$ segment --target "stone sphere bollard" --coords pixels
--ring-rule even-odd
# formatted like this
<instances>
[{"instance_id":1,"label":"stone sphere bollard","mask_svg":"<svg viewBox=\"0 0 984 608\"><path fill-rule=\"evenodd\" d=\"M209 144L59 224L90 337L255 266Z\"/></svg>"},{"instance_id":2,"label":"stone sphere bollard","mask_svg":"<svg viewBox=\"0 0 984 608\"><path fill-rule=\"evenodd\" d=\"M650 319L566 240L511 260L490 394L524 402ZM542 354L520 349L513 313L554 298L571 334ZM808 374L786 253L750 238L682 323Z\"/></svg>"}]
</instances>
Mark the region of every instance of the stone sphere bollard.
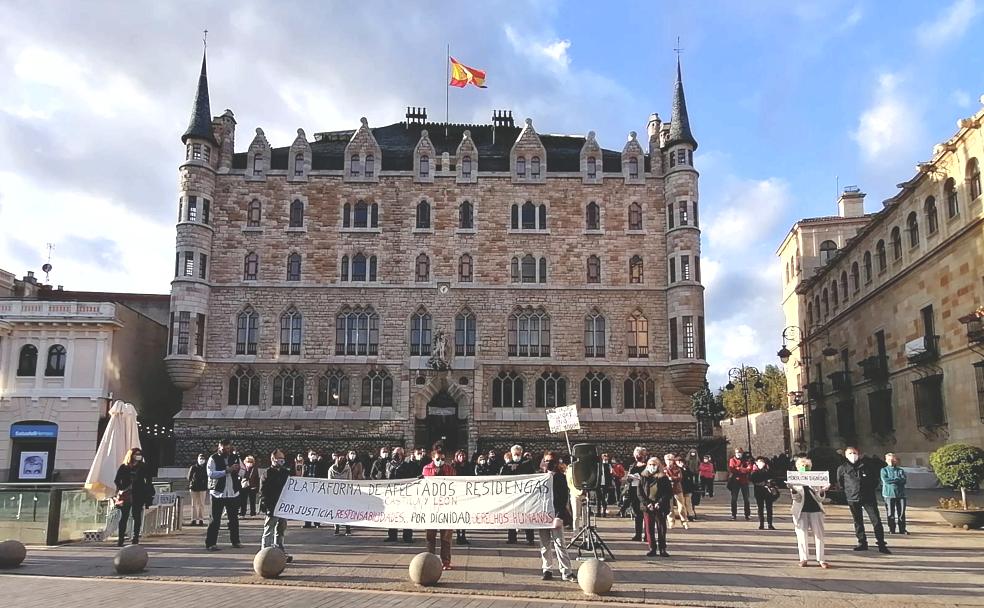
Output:
<instances>
[{"instance_id":1,"label":"stone sphere bollard","mask_svg":"<svg viewBox=\"0 0 984 608\"><path fill-rule=\"evenodd\" d=\"M590 559L583 564L578 568L577 575L578 583L584 593L590 595L603 595L608 593L612 588L614 581L614 573L610 566L606 563L597 559Z\"/></svg>"},{"instance_id":2,"label":"stone sphere bollard","mask_svg":"<svg viewBox=\"0 0 984 608\"><path fill-rule=\"evenodd\" d=\"M140 545L129 545L119 550L116 554L113 561L114 567L119 574L131 574L140 572L144 570L149 560L148 552Z\"/></svg>"},{"instance_id":3,"label":"stone sphere bollard","mask_svg":"<svg viewBox=\"0 0 984 608\"><path fill-rule=\"evenodd\" d=\"M423 552L415 556L411 561L409 565L408 572L410 580L418 585L425 586L431 586L436 584L440 580L443 570L443 563L439 557L429 552Z\"/></svg>"},{"instance_id":4,"label":"stone sphere bollard","mask_svg":"<svg viewBox=\"0 0 984 608\"><path fill-rule=\"evenodd\" d=\"M11 539L0 542L0 568L16 568L22 563L26 556L26 548L20 541Z\"/></svg>"},{"instance_id":5,"label":"stone sphere bollard","mask_svg":"<svg viewBox=\"0 0 984 608\"><path fill-rule=\"evenodd\" d=\"M286 567L286 553L278 547L268 547L260 550L255 556L253 562L253 568L256 574L264 578L276 578L283 572Z\"/></svg>"}]
</instances>

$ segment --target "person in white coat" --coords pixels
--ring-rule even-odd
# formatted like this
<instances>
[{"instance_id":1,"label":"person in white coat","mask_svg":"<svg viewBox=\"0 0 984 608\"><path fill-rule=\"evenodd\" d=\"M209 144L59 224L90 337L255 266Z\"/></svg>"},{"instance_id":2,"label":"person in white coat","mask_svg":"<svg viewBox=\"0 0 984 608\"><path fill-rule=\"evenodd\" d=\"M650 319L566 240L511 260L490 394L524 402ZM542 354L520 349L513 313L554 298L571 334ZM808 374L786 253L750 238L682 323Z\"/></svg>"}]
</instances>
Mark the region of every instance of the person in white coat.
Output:
<instances>
[{"instance_id":1,"label":"person in white coat","mask_svg":"<svg viewBox=\"0 0 984 608\"><path fill-rule=\"evenodd\" d=\"M800 566L805 568L808 564L809 553L808 534L812 531L818 565L825 569L830 567L824 558L824 525L825 513L822 502L827 487L815 489L809 486L789 484L792 502L792 516L797 542ZM796 467L799 472L807 472L813 467L810 458L800 457L796 459Z\"/></svg>"}]
</instances>

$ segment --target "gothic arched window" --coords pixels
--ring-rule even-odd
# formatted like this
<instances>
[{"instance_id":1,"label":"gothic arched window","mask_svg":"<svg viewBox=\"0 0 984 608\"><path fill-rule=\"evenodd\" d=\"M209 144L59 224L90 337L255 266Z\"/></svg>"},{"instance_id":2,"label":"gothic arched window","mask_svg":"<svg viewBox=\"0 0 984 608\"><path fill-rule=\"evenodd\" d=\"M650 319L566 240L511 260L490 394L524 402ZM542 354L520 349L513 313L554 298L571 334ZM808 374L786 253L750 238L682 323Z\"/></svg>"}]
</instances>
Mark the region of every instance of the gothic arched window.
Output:
<instances>
[{"instance_id":1,"label":"gothic arched window","mask_svg":"<svg viewBox=\"0 0 984 608\"><path fill-rule=\"evenodd\" d=\"M502 370L492 381L492 407L504 407L515 408L523 406L524 383L522 377L512 371L508 372Z\"/></svg>"},{"instance_id":2,"label":"gothic arched window","mask_svg":"<svg viewBox=\"0 0 984 608\"><path fill-rule=\"evenodd\" d=\"M656 409L656 393L655 382L645 373L641 374L633 371L625 380L623 384L623 404L625 409Z\"/></svg>"},{"instance_id":3,"label":"gothic arched window","mask_svg":"<svg viewBox=\"0 0 984 608\"><path fill-rule=\"evenodd\" d=\"M411 356L429 356L431 353L432 335L432 321L431 316L425 309L420 309L412 315L410 325L410 352Z\"/></svg>"},{"instance_id":4,"label":"gothic arched window","mask_svg":"<svg viewBox=\"0 0 984 608\"><path fill-rule=\"evenodd\" d=\"M430 207L429 203L425 200L421 200L416 207L416 218L415 229L431 229Z\"/></svg>"},{"instance_id":5,"label":"gothic arched window","mask_svg":"<svg viewBox=\"0 0 984 608\"><path fill-rule=\"evenodd\" d=\"M377 356L379 339L379 317L372 307L357 307L353 309L344 308L336 317L335 355L346 355Z\"/></svg>"},{"instance_id":6,"label":"gothic arched window","mask_svg":"<svg viewBox=\"0 0 984 608\"><path fill-rule=\"evenodd\" d=\"M596 309L584 318L584 335L585 357L592 358L601 358L605 357L606 349L606 325L605 318Z\"/></svg>"},{"instance_id":7,"label":"gothic arched window","mask_svg":"<svg viewBox=\"0 0 984 608\"><path fill-rule=\"evenodd\" d=\"M587 258L587 275L586 277L587 283L601 283L601 262L599 256L592 255Z\"/></svg>"},{"instance_id":8,"label":"gothic arched window","mask_svg":"<svg viewBox=\"0 0 984 608\"><path fill-rule=\"evenodd\" d=\"M348 406L350 403L349 392L349 379L342 371L335 370L326 372L319 377L318 386L318 406Z\"/></svg>"},{"instance_id":9,"label":"gothic arched window","mask_svg":"<svg viewBox=\"0 0 984 608\"><path fill-rule=\"evenodd\" d=\"M596 409L596 408L611 409L611 382L604 373L596 372L590 372L580 381L580 407Z\"/></svg>"},{"instance_id":10,"label":"gothic arched window","mask_svg":"<svg viewBox=\"0 0 984 608\"><path fill-rule=\"evenodd\" d=\"M295 307L291 306L280 316L280 354L285 355L300 355L302 323L302 318L301 314Z\"/></svg>"},{"instance_id":11,"label":"gothic arched window","mask_svg":"<svg viewBox=\"0 0 984 608\"><path fill-rule=\"evenodd\" d=\"M515 310L509 317L507 330L508 338L508 356L531 357L550 357L550 316L541 308L528 307Z\"/></svg>"},{"instance_id":12,"label":"gothic arched window","mask_svg":"<svg viewBox=\"0 0 984 608\"><path fill-rule=\"evenodd\" d=\"M585 218L586 230L593 231L600 230L600 208L596 202L592 201L585 207Z\"/></svg>"},{"instance_id":13,"label":"gothic arched window","mask_svg":"<svg viewBox=\"0 0 984 608\"><path fill-rule=\"evenodd\" d=\"M393 381L389 374L384 370L372 370L363 377L361 385L362 390L361 403L363 407L391 407L393 404Z\"/></svg>"},{"instance_id":14,"label":"gothic arched window","mask_svg":"<svg viewBox=\"0 0 984 608\"><path fill-rule=\"evenodd\" d=\"M299 406L304 404L304 378L302 374L296 370L282 370L273 378L272 397L272 406Z\"/></svg>"},{"instance_id":15,"label":"gothic arched window","mask_svg":"<svg viewBox=\"0 0 984 608\"><path fill-rule=\"evenodd\" d=\"M649 339L647 318L637 311L628 317L627 331L628 358L648 358L648 347Z\"/></svg>"},{"instance_id":16,"label":"gothic arched window","mask_svg":"<svg viewBox=\"0 0 984 608\"><path fill-rule=\"evenodd\" d=\"M301 275L301 255L295 252L288 255L287 266L287 281L300 281Z\"/></svg>"},{"instance_id":17,"label":"gothic arched window","mask_svg":"<svg viewBox=\"0 0 984 608\"><path fill-rule=\"evenodd\" d=\"M628 212L628 230L643 230L643 222L642 209L640 203L634 202L630 204Z\"/></svg>"},{"instance_id":18,"label":"gothic arched window","mask_svg":"<svg viewBox=\"0 0 984 608\"><path fill-rule=\"evenodd\" d=\"M455 356L475 356L476 350L476 316L469 310L465 309L458 313L455 318Z\"/></svg>"},{"instance_id":19,"label":"gothic arched window","mask_svg":"<svg viewBox=\"0 0 984 608\"><path fill-rule=\"evenodd\" d=\"M300 200L296 199L290 204L289 215L289 227L303 227L304 205Z\"/></svg>"},{"instance_id":20,"label":"gothic arched window","mask_svg":"<svg viewBox=\"0 0 984 608\"><path fill-rule=\"evenodd\" d=\"M557 372L545 372L535 381L535 406L539 408L551 408L567 406L566 391L566 379Z\"/></svg>"},{"instance_id":21,"label":"gothic arched window","mask_svg":"<svg viewBox=\"0 0 984 608\"><path fill-rule=\"evenodd\" d=\"M228 405L259 406L260 378L252 369L246 369L240 368L229 378L228 397Z\"/></svg>"},{"instance_id":22,"label":"gothic arched window","mask_svg":"<svg viewBox=\"0 0 984 608\"><path fill-rule=\"evenodd\" d=\"M257 351L258 337L258 313L250 307L247 307L237 316L236 354L241 355L255 355Z\"/></svg>"}]
</instances>

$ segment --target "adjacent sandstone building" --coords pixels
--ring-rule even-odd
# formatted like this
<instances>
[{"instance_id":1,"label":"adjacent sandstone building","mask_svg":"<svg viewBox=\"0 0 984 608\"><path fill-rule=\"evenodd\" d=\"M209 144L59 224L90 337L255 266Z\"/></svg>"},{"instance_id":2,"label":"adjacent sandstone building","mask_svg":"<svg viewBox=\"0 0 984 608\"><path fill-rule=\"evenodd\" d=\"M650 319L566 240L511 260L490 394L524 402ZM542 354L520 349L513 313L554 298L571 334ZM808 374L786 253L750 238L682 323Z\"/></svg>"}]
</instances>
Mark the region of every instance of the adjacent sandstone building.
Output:
<instances>
[{"instance_id":1,"label":"adjacent sandstone building","mask_svg":"<svg viewBox=\"0 0 984 608\"><path fill-rule=\"evenodd\" d=\"M181 168L167 369L185 395L175 428L179 461L213 445L218 436L232 436L242 451L266 454L276 445L297 453L305 449L374 448L386 444L431 446L435 441L471 451L521 442L535 448L563 446L563 436L549 436L545 409L577 403L584 429L570 440L604 442L609 449L693 445L697 435L689 396L703 385L706 370L695 140L690 129L678 65L670 123L649 117L646 150L633 131L621 151L602 150L591 131L584 137L539 134L529 118L516 127L510 111L494 111L490 125L429 123L425 108L408 108L404 122L373 128L365 117L355 129L315 133L311 141L300 128L291 146L273 148L259 127L245 151L235 152L236 121L231 110L211 118L204 58L196 101L184 142L187 156Z\"/></svg>"},{"instance_id":2,"label":"adjacent sandstone building","mask_svg":"<svg viewBox=\"0 0 984 608\"><path fill-rule=\"evenodd\" d=\"M856 445L871 453L895 452L906 466L928 464L928 454L945 443L959 441L984 447L984 240L980 164L984 158L984 110L959 121L957 134L934 148L932 159L918 165L917 172L876 214L863 214L863 195L855 188L844 191L838 217L803 219L795 224L777 252L784 268L783 309L789 326L787 381L791 396L790 423L797 448Z\"/></svg>"}]
</instances>

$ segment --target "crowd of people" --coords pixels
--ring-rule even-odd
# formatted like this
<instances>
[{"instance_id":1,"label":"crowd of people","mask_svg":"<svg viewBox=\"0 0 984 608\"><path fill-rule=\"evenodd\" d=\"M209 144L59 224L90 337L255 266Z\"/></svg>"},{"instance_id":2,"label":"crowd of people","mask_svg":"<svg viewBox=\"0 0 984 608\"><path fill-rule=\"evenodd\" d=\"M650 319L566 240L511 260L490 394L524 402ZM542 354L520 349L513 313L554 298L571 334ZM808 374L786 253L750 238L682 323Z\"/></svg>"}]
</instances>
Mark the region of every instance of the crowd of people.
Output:
<instances>
[{"instance_id":1,"label":"crowd of people","mask_svg":"<svg viewBox=\"0 0 984 608\"><path fill-rule=\"evenodd\" d=\"M373 456L349 449L324 455L315 448L296 455L291 463L282 449L275 449L269 456L270 466L261 473L255 455L240 457L229 440L220 441L214 454L200 454L188 471L192 526L205 526L205 513L210 512L204 545L208 551L219 551L218 539L224 513L232 547L240 547L239 518L261 514L264 518L261 547L275 546L285 551L286 520L273 514L287 479L292 476L353 480L393 480L440 476L505 476L547 472L553 474L555 528L538 530L507 530L505 543L516 544L522 531L528 545L540 544L544 580L552 580L555 568L566 581L575 579L564 539L564 527L579 531L592 516L633 518L634 531L631 541L645 542L648 557L668 557L667 533L678 524L685 530L698 520L697 508L704 499L713 499L718 471L710 454L699 455L696 449L678 454L650 455L645 447L636 447L626 463L606 452L601 454L596 487L587 490L576 481L569 457L551 451L535 456L518 444L501 453L496 450L469 455L460 449L448 458L440 444L429 451L423 448L383 447ZM742 448L736 448L727 462L726 486L730 494L731 520L737 520L740 497L745 520L751 520L751 497L755 501L760 530L775 530L773 504L786 490L790 498L800 566L808 565L808 539L813 535L817 565L830 567L824 556L824 501L828 488L786 483L787 471L811 471L813 462L804 454L791 458L785 454L753 457ZM905 473L892 453L883 460L861 456L859 449L848 447L830 479L843 494L853 519L857 542L855 552L869 549L863 517L868 516L879 552L889 553L878 505L880 493L890 533L908 534L906 522ZM143 509L151 503L155 492L140 449L132 449L116 475L116 504L122 513L117 543L123 544L128 523L132 519L132 543L139 543ZM426 530L427 550L440 556L445 569L452 569L452 544L469 545L468 530ZM382 542L413 543L413 529L389 529ZM352 535L352 526L334 526L335 535ZM321 527L319 522L306 522L304 528Z\"/></svg>"}]
</instances>

